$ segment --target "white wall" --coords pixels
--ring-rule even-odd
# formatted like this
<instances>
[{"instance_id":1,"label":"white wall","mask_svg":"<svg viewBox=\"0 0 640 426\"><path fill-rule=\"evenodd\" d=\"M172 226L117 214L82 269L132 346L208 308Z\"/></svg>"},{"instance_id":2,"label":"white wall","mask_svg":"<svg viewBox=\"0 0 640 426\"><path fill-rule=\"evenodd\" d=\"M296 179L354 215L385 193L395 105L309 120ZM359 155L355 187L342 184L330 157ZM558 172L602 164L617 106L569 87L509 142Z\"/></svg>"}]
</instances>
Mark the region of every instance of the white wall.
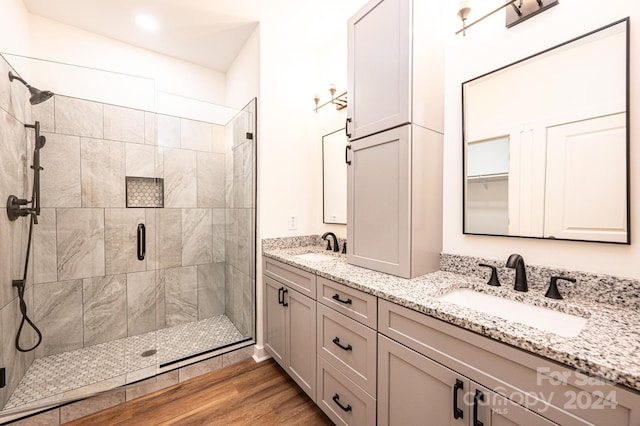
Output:
<instances>
[{"instance_id":1,"label":"white wall","mask_svg":"<svg viewBox=\"0 0 640 426\"><path fill-rule=\"evenodd\" d=\"M258 25L245 43L238 55L226 73L226 86L225 105L238 109L241 109L252 99L259 96L260 86L260 26Z\"/></svg>"},{"instance_id":2,"label":"white wall","mask_svg":"<svg viewBox=\"0 0 640 426\"><path fill-rule=\"evenodd\" d=\"M510 29L504 28L504 13L498 13L468 30L466 37L453 35L461 25L456 16L456 3L451 1L449 14L450 20L447 32L446 69L444 177L444 223L443 252L500 259L506 259L510 253L521 253L527 263L639 278L640 270L637 266L637 260L640 256L640 222L636 220L640 197L640 175L634 165L640 164L640 150L632 149L640 140L631 128L631 199L632 225L632 246L592 243L462 235L462 174L461 83L475 77L625 17L631 16L631 47L640 42L640 29L632 23L640 17L640 3L626 0L562 0L558 5L538 16ZM640 111L633 106L640 98L640 90L633 77L640 66L640 57L631 51L631 124L640 122ZM482 5L487 10L501 3L492 0L491 4ZM477 15L468 17L472 21Z\"/></svg>"},{"instance_id":3,"label":"white wall","mask_svg":"<svg viewBox=\"0 0 640 426\"><path fill-rule=\"evenodd\" d=\"M155 91L178 95L217 104L224 104L226 92L226 77L223 73L134 46L35 15L30 15L30 39L28 51L19 53L36 58L81 66L80 75L88 75L90 80L95 80L97 72L93 69L144 77L144 79L122 76L122 82L130 80L137 84L142 84L140 80L153 79L152 86L156 89L150 95L153 99ZM82 86L82 77L70 78L64 74L54 72L40 78L50 80L37 82L38 86L47 87L62 94L96 100L103 100L106 93L113 88L99 84ZM114 102L123 105L136 106L136 99Z\"/></svg>"},{"instance_id":4,"label":"white wall","mask_svg":"<svg viewBox=\"0 0 640 426\"><path fill-rule=\"evenodd\" d=\"M29 15L28 11L21 0L2 0L0 16L0 53L26 54L28 52L29 40Z\"/></svg>"}]
</instances>

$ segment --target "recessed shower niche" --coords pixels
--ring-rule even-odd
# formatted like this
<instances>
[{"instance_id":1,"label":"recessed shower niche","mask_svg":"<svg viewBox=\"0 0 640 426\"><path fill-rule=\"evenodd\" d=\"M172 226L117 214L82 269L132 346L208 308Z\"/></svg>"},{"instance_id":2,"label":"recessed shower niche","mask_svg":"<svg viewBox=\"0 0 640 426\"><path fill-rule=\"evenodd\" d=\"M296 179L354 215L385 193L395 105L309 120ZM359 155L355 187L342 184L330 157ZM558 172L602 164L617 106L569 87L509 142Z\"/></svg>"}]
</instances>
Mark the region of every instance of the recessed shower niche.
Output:
<instances>
[{"instance_id":1,"label":"recessed shower niche","mask_svg":"<svg viewBox=\"0 0 640 426\"><path fill-rule=\"evenodd\" d=\"M152 178L136 177L126 176L126 208L164 208L164 180L160 178Z\"/></svg>"},{"instance_id":2,"label":"recessed shower niche","mask_svg":"<svg viewBox=\"0 0 640 426\"><path fill-rule=\"evenodd\" d=\"M0 360L6 373L6 386L0 389L0 423L24 416L30 410L51 407L151 377L227 351L252 345L255 338L255 228L256 100L252 100L242 111L223 107L227 115L192 114L186 107L181 115L156 112L159 108L127 107L94 96L89 99L63 93L52 83L43 83L35 63L18 68L32 71L23 77L38 86L50 88L57 95L41 105L29 106L27 88L14 82L8 92L0 91L0 116L7 125L0 128L0 155L18 166L0 184L4 196L14 193L24 199L31 192L30 172L33 136L23 124L40 121L47 144L41 151L41 214L33 228L33 240L25 295L29 316L42 332L42 342L35 350L24 353L14 348L21 302L11 291L11 282L22 274L28 227L23 217L13 222L0 218L0 230L6 237L0 244L11 255L0 259ZM36 335L29 330L21 336L21 346L28 349L36 343ZM11 65L0 55L0 79L21 62L17 59ZM145 229L145 256L140 256L139 229ZM93 87L110 87L116 83L98 81ZM69 75L58 69L49 75ZM117 86L127 87L124 80Z\"/></svg>"}]
</instances>

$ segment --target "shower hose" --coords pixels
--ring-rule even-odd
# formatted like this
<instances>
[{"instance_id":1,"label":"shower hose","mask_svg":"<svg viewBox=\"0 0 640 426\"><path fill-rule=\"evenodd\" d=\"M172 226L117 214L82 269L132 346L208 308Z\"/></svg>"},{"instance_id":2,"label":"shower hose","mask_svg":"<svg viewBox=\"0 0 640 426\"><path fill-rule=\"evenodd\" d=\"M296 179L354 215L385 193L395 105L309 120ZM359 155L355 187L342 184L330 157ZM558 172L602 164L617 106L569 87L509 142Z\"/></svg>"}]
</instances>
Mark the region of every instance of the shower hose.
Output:
<instances>
[{"instance_id":1,"label":"shower hose","mask_svg":"<svg viewBox=\"0 0 640 426\"><path fill-rule=\"evenodd\" d=\"M28 316L27 313L27 306L24 298L26 279L27 281L28 262L29 260L35 214L31 214L30 219L28 239L26 255L24 272L22 280L13 280L13 286L17 288L18 292L20 309L22 317L16 336L15 343L16 349L21 352L28 352L33 350L39 346L42 340L42 333ZM25 349L20 346L20 338L25 322L37 333L38 340L33 347Z\"/></svg>"}]
</instances>

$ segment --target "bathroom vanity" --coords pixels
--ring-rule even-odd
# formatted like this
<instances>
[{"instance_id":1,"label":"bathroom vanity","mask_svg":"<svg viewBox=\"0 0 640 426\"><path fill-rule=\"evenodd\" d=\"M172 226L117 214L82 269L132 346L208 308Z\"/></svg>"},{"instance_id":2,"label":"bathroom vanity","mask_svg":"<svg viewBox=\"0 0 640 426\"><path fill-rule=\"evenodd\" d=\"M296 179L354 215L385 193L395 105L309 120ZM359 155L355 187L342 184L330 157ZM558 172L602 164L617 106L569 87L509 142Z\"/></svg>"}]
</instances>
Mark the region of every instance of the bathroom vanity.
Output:
<instances>
[{"instance_id":1,"label":"bathroom vanity","mask_svg":"<svg viewBox=\"0 0 640 426\"><path fill-rule=\"evenodd\" d=\"M267 350L330 418L337 424L426 424L487 425L519 424L524 425L636 425L640 423L640 373L637 356L640 344L635 326L640 318L637 310L583 299L570 295L560 302L544 298L538 288L518 294L504 281L502 287L488 287L484 278L439 271L409 280L347 264L344 256L327 252L316 246L287 246L265 244L264 253L264 278L266 285L265 345ZM451 303L439 298L459 289L467 289L588 318L582 329L575 337L566 337ZM282 316L297 319L282 328ZM284 340L286 349L277 349Z\"/></svg>"}]
</instances>

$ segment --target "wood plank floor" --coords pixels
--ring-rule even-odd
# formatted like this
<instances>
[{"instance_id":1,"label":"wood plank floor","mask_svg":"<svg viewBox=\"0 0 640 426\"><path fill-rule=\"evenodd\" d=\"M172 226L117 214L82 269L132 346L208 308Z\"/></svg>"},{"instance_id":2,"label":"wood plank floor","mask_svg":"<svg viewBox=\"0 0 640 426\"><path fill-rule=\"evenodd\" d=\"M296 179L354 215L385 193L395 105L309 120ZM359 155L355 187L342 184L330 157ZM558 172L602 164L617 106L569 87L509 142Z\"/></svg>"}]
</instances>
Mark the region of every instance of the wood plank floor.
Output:
<instances>
[{"instance_id":1,"label":"wood plank floor","mask_svg":"<svg viewBox=\"0 0 640 426\"><path fill-rule=\"evenodd\" d=\"M66 425L72 425L214 425L333 425L330 420L286 374L272 359L259 363L249 360L198 377L142 397L76 420Z\"/></svg>"}]
</instances>

